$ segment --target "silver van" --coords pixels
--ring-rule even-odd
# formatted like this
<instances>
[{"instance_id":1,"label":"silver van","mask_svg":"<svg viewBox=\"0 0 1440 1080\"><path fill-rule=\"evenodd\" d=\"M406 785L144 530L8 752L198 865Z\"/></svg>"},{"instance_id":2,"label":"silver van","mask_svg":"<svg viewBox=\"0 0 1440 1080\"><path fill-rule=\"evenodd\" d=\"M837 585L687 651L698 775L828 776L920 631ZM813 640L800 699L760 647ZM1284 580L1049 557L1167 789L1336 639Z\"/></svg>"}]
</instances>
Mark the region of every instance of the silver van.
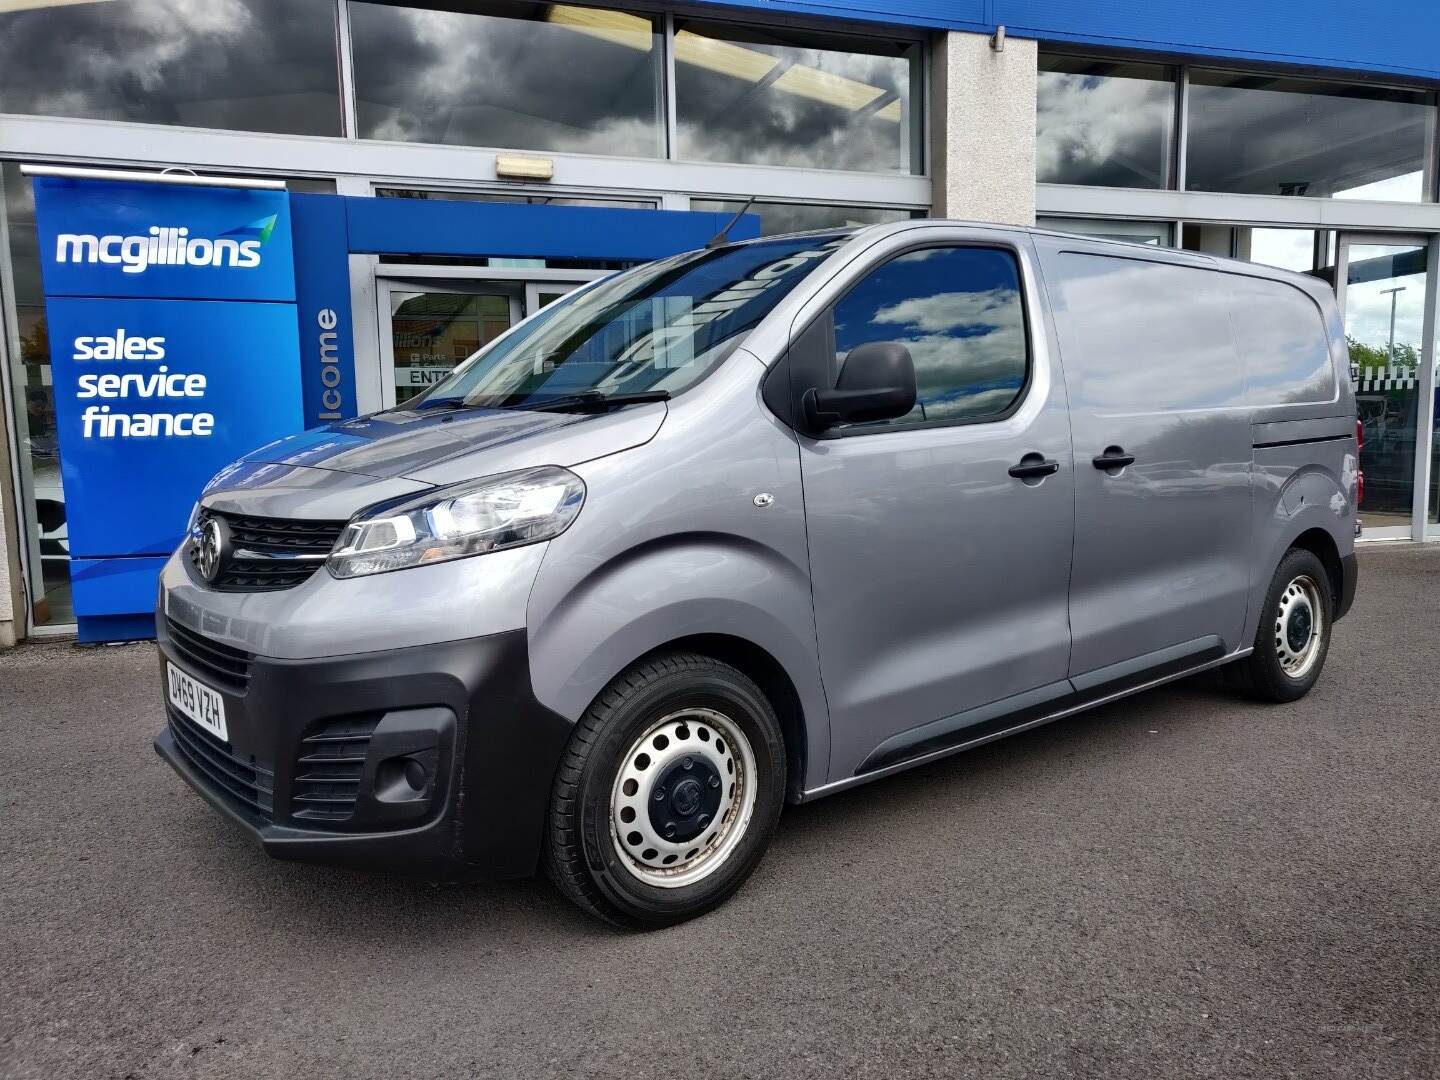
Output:
<instances>
[{"instance_id":1,"label":"silver van","mask_svg":"<svg viewBox=\"0 0 1440 1080\"><path fill-rule=\"evenodd\" d=\"M623 272L571 294L487 345L420 399L267 445L216 475L199 500L187 539L163 570L157 616L166 722L155 748L201 794L278 857L442 876L521 876L542 865L564 894L595 915L632 928L673 924L711 909L739 887L764 854L784 802L805 802L1217 665L1259 701L1293 702L1313 686L1356 587L1357 441L1345 336L1330 286L1313 278L1201 255L1015 228L921 221L716 245Z\"/></svg>"}]
</instances>

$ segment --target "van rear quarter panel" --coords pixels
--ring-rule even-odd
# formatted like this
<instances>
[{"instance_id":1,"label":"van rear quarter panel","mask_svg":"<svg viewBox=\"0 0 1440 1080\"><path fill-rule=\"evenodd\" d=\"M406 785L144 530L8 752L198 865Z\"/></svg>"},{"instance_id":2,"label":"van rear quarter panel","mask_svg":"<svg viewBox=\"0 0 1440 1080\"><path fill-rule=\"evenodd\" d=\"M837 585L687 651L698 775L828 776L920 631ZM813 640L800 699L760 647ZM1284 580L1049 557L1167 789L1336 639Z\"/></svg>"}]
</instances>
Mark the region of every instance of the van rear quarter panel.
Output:
<instances>
[{"instance_id":1,"label":"van rear quarter panel","mask_svg":"<svg viewBox=\"0 0 1440 1080\"><path fill-rule=\"evenodd\" d=\"M570 529L550 543L527 607L532 686L539 701L574 723L610 681L644 655L669 642L692 635L730 635L765 650L787 674L799 697L806 729L806 773L812 785L827 774L829 753L829 721L817 661L798 451L793 435L759 405L759 389L766 367L742 349L702 383L668 404L668 415L654 439L644 445L573 467L587 485L586 505ZM774 497L769 506L757 507L754 497L764 491Z\"/></svg>"},{"instance_id":2,"label":"van rear quarter panel","mask_svg":"<svg viewBox=\"0 0 1440 1080\"><path fill-rule=\"evenodd\" d=\"M1245 288L1258 277L1285 283L1307 294L1319 313L1314 335L1324 334L1334 381L1284 403L1257 404L1251 413L1255 446L1254 489L1256 572L1246 627L1246 641L1253 640L1273 571L1295 539L1315 528L1329 535L1341 559L1353 553L1357 504L1358 448L1355 441L1355 406L1343 320L1331 286L1318 279L1221 259L1221 267L1232 272L1235 289ZM1313 392L1327 388L1330 394Z\"/></svg>"}]
</instances>

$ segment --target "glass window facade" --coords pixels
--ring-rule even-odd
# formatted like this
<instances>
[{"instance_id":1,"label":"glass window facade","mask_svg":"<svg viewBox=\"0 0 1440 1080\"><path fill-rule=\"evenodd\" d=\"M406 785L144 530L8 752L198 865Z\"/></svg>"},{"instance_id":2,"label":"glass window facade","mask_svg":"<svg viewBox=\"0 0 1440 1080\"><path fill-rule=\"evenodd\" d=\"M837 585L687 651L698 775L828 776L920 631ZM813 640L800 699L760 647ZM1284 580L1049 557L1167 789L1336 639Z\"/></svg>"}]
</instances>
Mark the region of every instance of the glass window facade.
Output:
<instances>
[{"instance_id":1,"label":"glass window facade","mask_svg":"<svg viewBox=\"0 0 1440 1080\"><path fill-rule=\"evenodd\" d=\"M558 4L534 5L508 0L487 4L485 13L414 9L374 3L349 4L359 136L372 139L642 157L663 157L665 148L662 108L663 65L659 19L634 14Z\"/></svg>"},{"instance_id":2,"label":"glass window facade","mask_svg":"<svg viewBox=\"0 0 1440 1080\"><path fill-rule=\"evenodd\" d=\"M1187 189L1202 191L1415 202L1432 199L1430 157L1435 120L1433 95L1423 91L1199 69L1189 72Z\"/></svg>"},{"instance_id":3,"label":"glass window facade","mask_svg":"<svg viewBox=\"0 0 1440 1080\"><path fill-rule=\"evenodd\" d=\"M1258 263L1319 277L1334 285L1335 232L1300 228L1191 223L1185 225L1182 238L1185 249Z\"/></svg>"},{"instance_id":4,"label":"glass window facade","mask_svg":"<svg viewBox=\"0 0 1440 1080\"><path fill-rule=\"evenodd\" d=\"M171 0L113 0L104 3L42 4L0 5L0 112L303 135L341 135L342 128L334 3L329 0L246 0L178 5Z\"/></svg>"},{"instance_id":5,"label":"glass window facade","mask_svg":"<svg viewBox=\"0 0 1440 1080\"><path fill-rule=\"evenodd\" d=\"M1175 69L1156 65L1120 63L1065 56L1041 56L1037 90L1037 181L1046 183L1145 188L1170 187L1177 88Z\"/></svg>"},{"instance_id":6,"label":"glass window facade","mask_svg":"<svg viewBox=\"0 0 1440 1080\"><path fill-rule=\"evenodd\" d=\"M775 235L790 232L835 228L846 228L906 220L914 216L923 216L923 212L898 209L832 205L807 203L767 202L756 201L746 212L760 217L762 235ZM736 214L745 207L745 200L691 199L691 210Z\"/></svg>"},{"instance_id":7,"label":"glass window facade","mask_svg":"<svg viewBox=\"0 0 1440 1080\"><path fill-rule=\"evenodd\" d=\"M920 172L921 49L918 43L825 35L807 31L726 26L701 21L677 20L674 44L678 159L879 172Z\"/></svg>"},{"instance_id":8,"label":"glass window facade","mask_svg":"<svg viewBox=\"0 0 1440 1080\"><path fill-rule=\"evenodd\" d=\"M652 199L620 197L552 195L545 193L517 193L482 191L377 187L374 194L379 197L431 200L561 206L581 206L620 209L654 209L659 204Z\"/></svg>"},{"instance_id":9,"label":"glass window facade","mask_svg":"<svg viewBox=\"0 0 1440 1080\"><path fill-rule=\"evenodd\" d=\"M0 164L16 310L11 345L18 337L18 353L11 349L12 421L18 453L19 501L32 510L22 542L27 546L33 575L29 590L33 619L37 625L73 623L69 593L68 536L50 372L49 342L40 267L34 205L29 182L14 162Z\"/></svg>"},{"instance_id":10,"label":"glass window facade","mask_svg":"<svg viewBox=\"0 0 1440 1080\"><path fill-rule=\"evenodd\" d=\"M1050 216L1037 216L1037 226L1044 229L1154 246L1171 246L1173 227L1167 222L1136 220Z\"/></svg>"},{"instance_id":11,"label":"glass window facade","mask_svg":"<svg viewBox=\"0 0 1440 1080\"><path fill-rule=\"evenodd\" d=\"M1426 289L1426 246L1419 243L1348 243L1346 260L1345 327L1355 388L1356 408L1365 438L1359 461L1365 476L1365 495L1361 516L1367 528L1410 525L1419 429L1419 368L1425 352L1423 330Z\"/></svg>"}]
</instances>

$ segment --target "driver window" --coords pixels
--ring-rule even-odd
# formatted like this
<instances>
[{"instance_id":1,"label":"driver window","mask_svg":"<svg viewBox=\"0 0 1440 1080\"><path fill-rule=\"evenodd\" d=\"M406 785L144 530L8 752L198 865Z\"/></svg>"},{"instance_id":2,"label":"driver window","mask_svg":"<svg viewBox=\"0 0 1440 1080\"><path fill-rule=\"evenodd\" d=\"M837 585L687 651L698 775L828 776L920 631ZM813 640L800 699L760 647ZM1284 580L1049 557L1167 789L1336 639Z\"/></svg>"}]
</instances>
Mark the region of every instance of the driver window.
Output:
<instances>
[{"instance_id":1,"label":"driver window","mask_svg":"<svg viewBox=\"0 0 1440 1080\"><path fill-rule=\"evenodd\" d=\"M904 417L860 426L867 429L941 421L974 422L1004 415L1021 395L1028 369L1028 349L1016 256L1007 250L975 247L935 247L903 254L879 267L856 284L834 309L837 373L849 351L864 343L890 341L902 343L910 351L916 372L917 396L915 408Z\"/></svg>"}]
</instances>

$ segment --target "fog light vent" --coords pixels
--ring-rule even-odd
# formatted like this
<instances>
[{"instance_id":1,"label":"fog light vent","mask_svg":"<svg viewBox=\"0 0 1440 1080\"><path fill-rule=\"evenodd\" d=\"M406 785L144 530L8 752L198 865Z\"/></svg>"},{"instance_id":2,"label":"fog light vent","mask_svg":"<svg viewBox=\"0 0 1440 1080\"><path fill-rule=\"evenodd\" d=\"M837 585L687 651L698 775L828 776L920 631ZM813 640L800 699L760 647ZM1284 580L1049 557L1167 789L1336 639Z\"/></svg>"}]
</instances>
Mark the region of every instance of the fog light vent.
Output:
<instances>
[{"instance_id":1,"label":"fog light vent","mask_svg":"<svg viewBox=\"0 0 1440 1080\"><path fill-rule=\"evenodd\" d=\"M291 815L299 820L333 824L349 820L354 815L359 787L372 736L380 718L376 713L324 721L302 740L291 785Z\"/></svg>"}]
</instances>

